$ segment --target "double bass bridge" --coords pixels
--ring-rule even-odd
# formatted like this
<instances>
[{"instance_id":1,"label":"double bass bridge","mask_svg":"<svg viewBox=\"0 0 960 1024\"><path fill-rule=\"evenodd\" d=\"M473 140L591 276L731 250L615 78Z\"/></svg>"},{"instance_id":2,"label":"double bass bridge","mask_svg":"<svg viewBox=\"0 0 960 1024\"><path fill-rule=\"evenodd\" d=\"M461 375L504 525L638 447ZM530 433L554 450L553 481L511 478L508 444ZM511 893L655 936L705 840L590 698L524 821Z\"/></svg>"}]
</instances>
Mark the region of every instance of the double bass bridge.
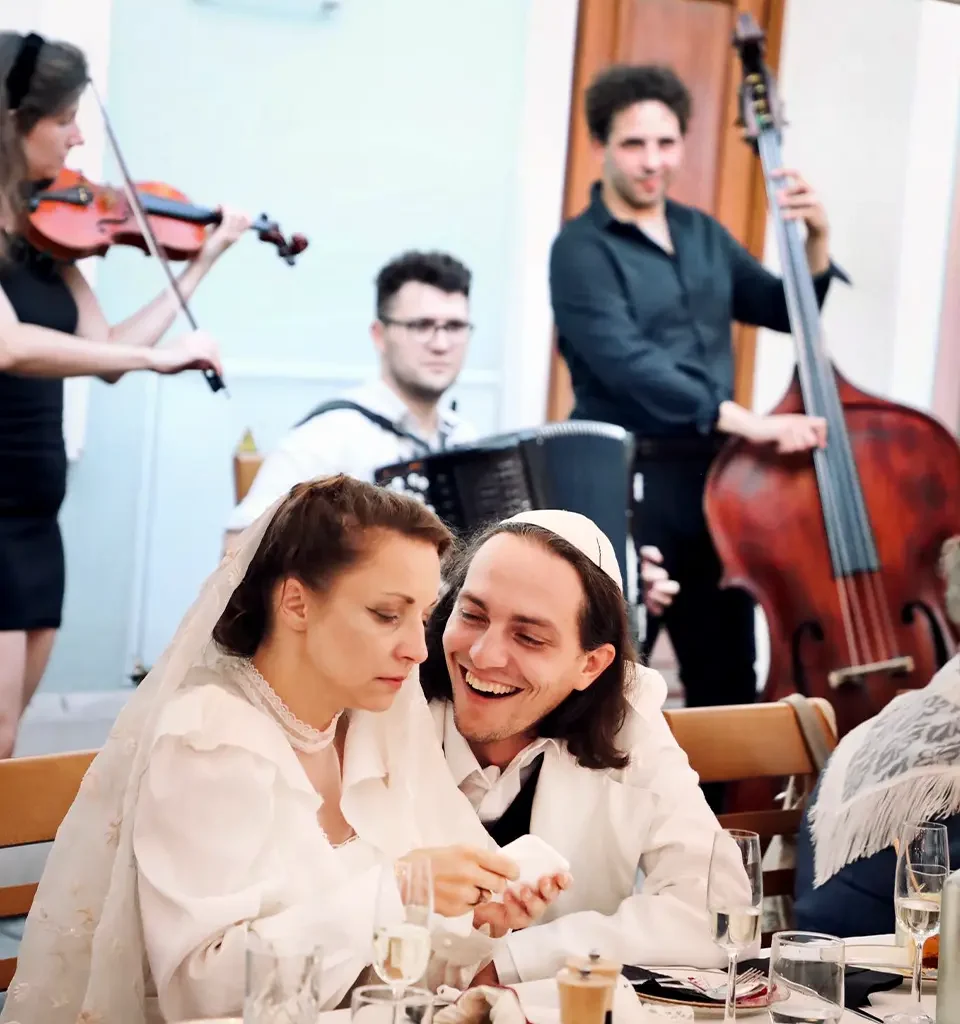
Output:
<instances>
[{"instance_id":1,"label":"double bass bridge","mask_svg":"<svg viewBox=\"0 0 960 1024\"><path fill-rule=\"evenodd\" d=\"M828 683L832 689L837 689L846 684L860 683L867 677L873 675L900 676L912 673L914 669L914 659L910 656L901 656L875 662L832 670L828 675Z\"/></svg>"}]
</instances>

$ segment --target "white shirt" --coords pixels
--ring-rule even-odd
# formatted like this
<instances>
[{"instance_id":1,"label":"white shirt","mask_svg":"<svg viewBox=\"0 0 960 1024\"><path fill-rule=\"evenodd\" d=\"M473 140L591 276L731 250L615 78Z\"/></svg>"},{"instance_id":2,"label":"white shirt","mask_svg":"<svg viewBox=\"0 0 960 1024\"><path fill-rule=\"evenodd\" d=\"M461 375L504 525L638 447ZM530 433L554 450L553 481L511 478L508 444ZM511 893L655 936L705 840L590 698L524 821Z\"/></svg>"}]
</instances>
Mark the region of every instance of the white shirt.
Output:
<instances>
[{"instance_id":1,"label":"white shirt","mask_svg":"<svg viewBox=\"0 0 960 1024\"><path fill-rule=\"evenodd\" d=\"M520 790L533 768L533 762L547 745L558 746L554 739L539 738L519 753L503 771L493 765L482 768L471 748L455 726L452 703L447 703L445 712L446 720L444 727L444 753L455 783L468 799L482 822L496 822L519 795Z\"/></svg>"},{"instance_id":2,"label":"white shirt","mask_svg":"<svg viewBox=\"0 0 960 1024\"><path fill-rule=\"evenodd\" d=\"M439 429L434 437L425 436L402 399L381 381L376 379L337 397L352 401L386 418L411 437L402 437L377 425L355 410L334 410L313 418L291 430L262 463L247 495L235 508L228 519L227 530L244 530L293 486L304 481L341 472L372 483L376 469L423 455L424 449L434 451L476 440L477 432L459 418L448 403L438 409Z\"/></svg>"}]
</instances>

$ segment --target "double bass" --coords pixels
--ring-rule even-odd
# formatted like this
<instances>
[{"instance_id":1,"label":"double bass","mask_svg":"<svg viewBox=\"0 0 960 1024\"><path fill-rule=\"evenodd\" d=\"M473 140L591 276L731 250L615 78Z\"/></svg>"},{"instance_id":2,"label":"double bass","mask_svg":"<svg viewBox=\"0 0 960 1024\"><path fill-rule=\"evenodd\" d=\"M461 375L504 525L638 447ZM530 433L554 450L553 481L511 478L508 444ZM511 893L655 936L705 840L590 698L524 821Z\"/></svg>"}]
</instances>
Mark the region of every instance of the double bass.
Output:
<instances>
[{"instance_id":1,"label":"double bass","mask_svg":"<svg viewBox=\"0 0 960 1024\"><path fill-rule=\"evenodd\" d=\"M937 568L945 541L960 533L960 445L950 432L930 415L861 391L840 374L825 351L814 287L798 225L781 216L774 172L781 169L782 118L774 79L764 60L764 35L750 15L740 15L733 40L741 62L740 114L745 136L757 150L776 231L796 358L793 378L773 414L804 413L827 420L827 447L800 454L782 455L735 438L728 442L714 461L706 481L704 505L707 523L725 571L723 584L744 587L763 609L770 631L770 670L763 699L776 700L792 692L827 698L835 709L840 736L882 709L901 689L923 687L956 650L960 637L946 612L946 585Z\"/></svg>"}]
</instances>

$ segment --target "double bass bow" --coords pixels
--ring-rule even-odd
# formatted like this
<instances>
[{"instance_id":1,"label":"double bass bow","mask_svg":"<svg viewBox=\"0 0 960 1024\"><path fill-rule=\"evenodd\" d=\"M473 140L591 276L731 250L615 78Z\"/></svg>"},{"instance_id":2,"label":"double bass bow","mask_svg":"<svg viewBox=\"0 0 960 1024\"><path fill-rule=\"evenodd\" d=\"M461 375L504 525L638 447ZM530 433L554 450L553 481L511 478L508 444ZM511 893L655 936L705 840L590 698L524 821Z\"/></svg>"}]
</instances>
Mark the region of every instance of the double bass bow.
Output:
<instances>
[{"instance_id":1,"label":"double bass bow","mask_svg":"<svg viewBox=\"0 0 960 1024\"><path fill-rule=\"evenodd\" d=\"M773 413L806 413L827 420L827 443L824 449L789 456L733 438L714 460L705 486L705 517L724 569L724 584L744 587L764 609L770 633L770 670L763 698L774 701L792 692L827 698L835 708L840 736L876 713L901 689L924 687L956 649L960 637L946 614L945 584L937 569L944 542L960 533L960 445L945 427L928 415L859 390L839 373L825 351L813 282L797 222L783 219L778 201L782 119L775 80L764 60L764 36L751 15L739 16L733 40L741 62L740 113L745 135L758 153L777 239L796 357L794 376Z\"/></svg>"}]
</instances>

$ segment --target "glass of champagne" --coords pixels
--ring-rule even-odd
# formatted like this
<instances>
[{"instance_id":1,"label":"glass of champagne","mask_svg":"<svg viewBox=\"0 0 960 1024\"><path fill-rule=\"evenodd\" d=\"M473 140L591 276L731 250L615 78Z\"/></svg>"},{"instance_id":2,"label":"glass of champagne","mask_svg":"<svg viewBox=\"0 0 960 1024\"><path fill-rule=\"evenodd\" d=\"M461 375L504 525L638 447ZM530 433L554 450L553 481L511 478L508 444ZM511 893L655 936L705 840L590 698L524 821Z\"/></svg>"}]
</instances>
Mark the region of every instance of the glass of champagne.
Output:
<instances>
[{"instance_id":1,"label":"glass of champagne","mask_svg":"<svg viewBox=\"0 0 960 1024\"><path fill-rule=\"evenodd\" d=\"M760 839L757 833L738 830L722 830L715 835L708 876L707 905L714 941L727 952L729 964L724 1021L734 1021L736 1017L736 988L737 960L740 952L753 946L759 938L761 906L763 897Z\"/></svg>"},{"instance_id":2,"label":"glass of champagne","mask_svg":"<svg viewBox=\"0 0 960 1024\"><path fill-rule=\"evenodd\" d=\"M947 830L943 824L922 822L906 827L899 843L895 887L895 911L898 924L914 942L914 958L912 984L912 998L917 1005L915 1011L896 1014L885 1019L890 1024L934 1024L933 1019L922 1010L920 990L924 942L939 932L941 894L949 872L949 850Z\"/></svg>"},{"instance_id":3,"label":"glass of champagne","mask_svg":"<svg viewBox=\"0 0 960 1024\"><path fill-rule=\"evenodd\" d=\"M387 867L382 875L374 925L374 967L381 980L393 990L395 999L399 1000L404 990L420 981L426 972L431 952L431 921L433 909L433 884L430 860L419 858L395 862L392 873ZM400 907L396 906L398 892Z\"/></svg>"},{"instance_id":4,"label":"glass of champagne","mask_svg":"<svg viewBox=\"0 0 960 1024\"><path fill-rule=\"evenodd\" d=\"M845 947L842 938L807 932L781 932L773 936L770 958L769 988L777 1000L770 1007L772 1024L836 1024L844 1014Z\"/></svg>"}]
</instances>

